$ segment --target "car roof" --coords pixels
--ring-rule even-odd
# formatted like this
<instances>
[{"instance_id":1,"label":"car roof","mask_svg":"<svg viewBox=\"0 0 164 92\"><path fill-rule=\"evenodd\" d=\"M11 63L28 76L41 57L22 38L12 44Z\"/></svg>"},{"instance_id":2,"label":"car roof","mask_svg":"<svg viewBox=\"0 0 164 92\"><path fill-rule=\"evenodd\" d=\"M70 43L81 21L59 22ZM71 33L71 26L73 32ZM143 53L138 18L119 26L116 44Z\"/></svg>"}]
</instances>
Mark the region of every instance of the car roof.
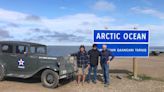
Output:
<instances>
[{"instance_id":1,"label":"car roof","mask_svg":"<svg viewBox=\"0 0 164 92\"><path fill-rule=\"evenodd\" d=\"M26 45L35 46L33 45L38 46L47 46L42 44L30 42L17 41L0 41L0 44L13 44Z\"/></svg>"}]
</instances>

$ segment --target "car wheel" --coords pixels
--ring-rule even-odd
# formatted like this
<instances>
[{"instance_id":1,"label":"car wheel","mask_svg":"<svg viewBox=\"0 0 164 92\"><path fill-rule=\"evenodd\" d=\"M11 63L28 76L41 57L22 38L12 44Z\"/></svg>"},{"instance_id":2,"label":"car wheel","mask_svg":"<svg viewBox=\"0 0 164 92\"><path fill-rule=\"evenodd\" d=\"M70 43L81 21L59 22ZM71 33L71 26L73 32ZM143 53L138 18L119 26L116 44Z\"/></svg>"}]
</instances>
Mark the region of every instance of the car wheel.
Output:
<instances>
[{"instance_id":1,"label":"car wheel","mask_svg":"<svg viewBox=\"0 0 164 92\"><path fill-rule=\"evenodd\" d=\"M0 80L1 82L4 78L5 74L4 67L3 69L2 65L0 65Z\"/></svg>"},{"instance_id":2,"label":"car wheel","mask_svg":"<svg viewBox=\"0 0 164 92\"><path fill-rule=\"evenodd\" d=\"M49 70L45 70L45 72L44 70L41 76L42 85L49 88L54 88L58 86L59 81L59 77L58 73L54 72L56 71Z\"/></svg>"}]
</instances>

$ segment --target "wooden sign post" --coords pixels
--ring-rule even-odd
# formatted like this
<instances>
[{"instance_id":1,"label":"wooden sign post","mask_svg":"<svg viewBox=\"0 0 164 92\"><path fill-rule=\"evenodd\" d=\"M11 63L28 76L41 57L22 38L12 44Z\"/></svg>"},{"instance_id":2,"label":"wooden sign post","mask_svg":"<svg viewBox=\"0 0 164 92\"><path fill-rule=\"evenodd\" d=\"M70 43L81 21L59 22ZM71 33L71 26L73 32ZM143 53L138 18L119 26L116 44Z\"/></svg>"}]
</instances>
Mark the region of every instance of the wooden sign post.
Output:
<instances>
[{"instance_id":1,"label":"wooden sign post","mask_svg":"<svg viewBox=\"0 0 164 92\"><path fill-rule=\"evenodd\" d=\"M132 78L136 80L139 80L138 73L138 61L137 63L136 58L133 58L133 74Z\"/></svg>"}]
</instances>

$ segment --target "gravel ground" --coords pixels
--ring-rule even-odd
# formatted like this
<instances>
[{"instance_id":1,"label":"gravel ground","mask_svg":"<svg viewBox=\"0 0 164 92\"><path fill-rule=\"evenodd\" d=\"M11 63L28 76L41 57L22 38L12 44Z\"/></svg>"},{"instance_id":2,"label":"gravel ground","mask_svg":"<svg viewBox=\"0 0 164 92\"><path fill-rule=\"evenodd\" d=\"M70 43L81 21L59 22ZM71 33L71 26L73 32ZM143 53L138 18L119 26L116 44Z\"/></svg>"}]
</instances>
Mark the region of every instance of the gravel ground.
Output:
<instances>
[{"instance_id":1,"label":"gravel ground","mask_svg":"<svg viewBox=\"0 0 164 92\"><path fill-rule=\"evenodd\" d=\"M157 80L150 80L140 81L132 80L127 78L128 74L132 72L132 59L116 59L112 62L110 64L111 80L111 84L109 87L105 88L100 79L98 80L97 84L89 83L91 84L85 83L86 84L82 85L83 84L77 85L75 80L73 81L62 80L58 88L52 89L46 88L42 86L39 79L37 79L33 78L24 80L25 79L9 78L8 78L0 83L0 92L164 92L164 55L160 55L162 56L155 56L157 57L152 56L147 59L137 59L138 63L138 74L144 74L153 78ZM119 79L115 77L118 75L122 76L122 79ZM102 70L98 71L101 72L101 71Z\"/></svg>"}]
</instances>

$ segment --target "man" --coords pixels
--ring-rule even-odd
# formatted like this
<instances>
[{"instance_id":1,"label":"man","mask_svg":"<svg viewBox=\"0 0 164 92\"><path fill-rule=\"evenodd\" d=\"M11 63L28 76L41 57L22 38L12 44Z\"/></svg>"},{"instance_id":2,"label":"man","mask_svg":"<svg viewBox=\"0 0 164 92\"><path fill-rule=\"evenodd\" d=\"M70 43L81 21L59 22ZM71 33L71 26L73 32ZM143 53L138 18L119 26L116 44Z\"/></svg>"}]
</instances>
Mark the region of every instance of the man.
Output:
<instances>
[{"instance_id":1,"label":"man","mask_svg":"<svg viewBox=\"0 0 164 92\"><path fill-rule=\"evenodd\" d=\"M100 58L101 61L100 61L102 68L104 80L104 87L108 87L110 83L109 74L109 66L110 60L111 62L114 58L114 57L111 52L107 49L107 45L103 44L105 45L102 45L102 49L101 53Z\"/></svg>"},{"instance_id":2,"label":"man","mask_svg":"<svg viewBox=\"0 0 164 92\"><path fill-rule=\"evenodd\" d=\"M90 66L89 71L87 77L87 82L90 83L91 76L92 68L94 72L93 84L94 82L96 85L97 76L97 72L98 60L100 53L97 48L97 45L95 44L93 44L92 49L88 51L88 53L90 60L89 59L90 63Z\"/></svg>"},{"instance_id":3,"label":"man","mask_svg":"<svg viewBox=\"0 0 164 92\"><path fill-rule=\"evenodd\" d=\"M87 51L86 53L84 45L81 45L79 49L80 51L76 53L70 55L72 56L76 56L77 58L77 65L78 69L77 76L77 83L79 84L81 80L81 76L82 78L82 85L84 83L86 74L88 70L89 66L89 61Z\"/></svg>"}]
</instances>

